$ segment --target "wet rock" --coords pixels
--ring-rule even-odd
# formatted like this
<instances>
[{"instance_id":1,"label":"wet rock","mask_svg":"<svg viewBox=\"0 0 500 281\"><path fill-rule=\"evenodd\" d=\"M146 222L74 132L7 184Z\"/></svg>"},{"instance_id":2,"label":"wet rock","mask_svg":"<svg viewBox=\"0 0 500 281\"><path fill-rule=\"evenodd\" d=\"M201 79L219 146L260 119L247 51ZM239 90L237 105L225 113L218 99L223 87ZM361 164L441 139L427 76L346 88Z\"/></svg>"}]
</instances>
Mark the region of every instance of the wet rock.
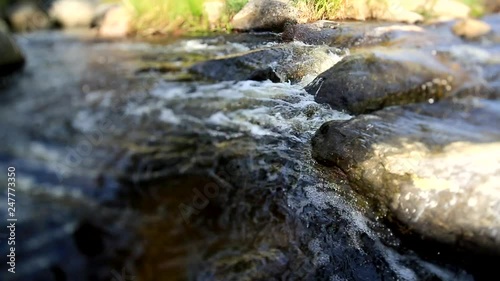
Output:
<instances>
[{"instance_id":1,"label":"wet rock","mask_svg":"<svg viewBox=\"0 0 500 281\"><path fill-rule=\"evenodd\" d=\"M332 68L321 74L310 84L305 88L309 93L315 95L315 100L320 103L327 103L334 109L344 111L353 114L360 114L375 111L391 105L399 105L427 101L435 101L451 95L462 81L458 65L447 65L441 62L434 56L428 53L416 50L406 50L402 49L390 50L376 49L371 51L346 57Z\"/></svg>"},{"instance_id":2,"label":"wet rock","mask_svg":"<svg viewBox=\"0 0 500 281\"><path fill-rule=\"evenodd\" d=\"M283 41L300 41L309 44L319 45L324 44L328 44L332 41L332 38L336 37L341 31L340 23L335 22L331 21L317 21L319 22L304 24L290 24L286 25L283 31L282 36Z\"/></svg>"},{"instance_id":3,"label":"wet rock","mask_svg":"<svg viewBox=\"0 0 500 281\"><path fill-rule=\"evenodd\" d=\"M0 75L5 75L17 70L23 66L25 61L24 57L14 40L8 33L0 31L0 50L3 50L0 54Z\"/></svg>"},{"instance_id":4,"label":"wet rock","mask_svg":"<svg viewBox=\"0 0 500 281\"><path fill-rule=\"evenodd\" d=\"M51 24L50 20L47 14L39 7L35 3L29 2L21 2L10 7L7 11L7 18L11 25L14 31L24 32L27 31L31 31L49 28Z\"/></svg>"},{"instance_id":5,"label":"wet rock","mask_svg":"<svg viewBox=\"0 0 500 281\"><path fill-rule=\"evenodd\" d=\"M219 38L200 41L190 39L161 47L132 42L91 43L75 39L72 33L51 32L42 36L28 33L23 40L23 47L31 61L26 72L6 88L6 97L0 105L0 134L5 132L0 150L0 165L4 169L13 162L23 169L18 180L22 183L20 209L19 241L27 241L30 247L21 247L18 280L157 280L159 276L168 276L168 280L239 280L243 279L270 280L284 276L291 280L469 280L462 268L442 260L435 261L419 257L413 253L414 246L400 245L399 240L374 219L371 211L360 211L357 206L364 205L364 200L345 199L328 180L336 177L319 172L303 146L315 127L326 118L347 118L315 103L295 85L247 82L235 83L174 82L165 81L162 74L134 75L142 60L162 59L184 63L192 61L193 44L206 57L236 49ZM237 41L249 48L266 44L271 39L260 37L260 44L247 35ZM186 219L178 208L185 203L195 211ZM1 280L12 280L3 263ZM218 196L205 190L214 184L219 187ZM7 244L0 242L0 252L5 252ZM0 193L1 201L7 201L5 193Z\"/></svg>"},{"instance_id":6,"label":"wet rock","mask_svg":"<svg viewBox=\"0 0 500 281\"><path fill-rule=\"evenodd\" d=\"M292 6L288 0L250 0L243 8L240 12L233 17L231 24L234 29L246 31L250 30L265 31L282 31L285 25L290 22L295 22L297 17L297 10Z\"/></svg>"},{"instance_id":7,"label":"wet rock","mask_svg":"<svg viewBox=\"0 0 500 281\"><path fill-rule=\"evenodd\" d=\"M215 60L206 61L195 65L190 68L190 72L201 75L212 80L221 81L259 80L257 81L270 80L276 82L286 82L284 81L298 82L307 75L316 75L332 66L337 62L339 58L335 53L340 51L337 49L326 47L318 47L306 46L298 44L290 44L277 47L252 51L248 53Z\"/></svg>"},{"instance_id":8,"label":"wet rock","mask_svg":"<svg viewBox=\"0 0 500 281\"><path fill-rule=\"evenodd\" d=\"M444 101L431 105L423 103L419 104L388 108L369 115L362 115L348 121L333 121L325 123L316 133L312 141L313 157L321 163L337 166L345 172L356 186L359 192L372 199L413 230L426 237L472 250L500 254L500 129L497 125L500 120L500 102L470 99L458 102Z\"/></svg>"},{"instance_id":9,"label":"wet rock","mask_svg":"<svg viewBox=\"0 0 500 281\"><path fill-rule=\"evenodd\" d=\"M9 28L6 22L0 18L0 32L4 32L5 33L9 32Z\"/></svg>"},{"instance_id":10,"label":"wet rock","mask_svg":"<svg viewBox=\"0 0 500 281\"><path fill-rule=\"evenodd\" d=\"M121 6L117 6L110 9L106 13L99 29L99 36L104 37L124 37L131 32L131 21L132 20L131 15L125 7Z\"/></svg>"},{"instance_id":11,"label":"wet rock","mask_svg":"<svg viewBox=\"0 0 500 281\"><path fill-rule=\"evenodd\" d=\"M1 272L0 276L1 280L32 280L36 281L47 280L72 280L79 281L90 280L103 281L116 279L122 272L120 264L125 260L125 255L131 252L126 248L137 240L137 227L133 225L134 218L123 219L127 215L121 215L117 212L90 207L86 204L73 198L57 198L40 195L34 195L29 192L17 193L24 198L24 202L17 202L16 207L26 210L18 217L19 222L16 223L16 241L35 241L28 247L16 247L16 256L22 256L26 264L16 263L16 275L7 271L8 267L7 263L0 265ZM0 250L7 253L10 246L5 243L1 243ZM92 212L100 212L99 218L93 218ZM51 204L47 205L47 200L51 200ZM38 263L41 259L44 263ZM53 254L47 255L48 251ZM1 198L7 200L6 196ZM7 215L6 211L2 215ZM130 222L122 223L126 220Z\"/></svg>"},{"instance_id":12,"label":"wet rock","mask_svg":"<svg viewBox=\"0 0 500 281\"><path fill-rule=\"evenodd\" d=\"M314 23L291 25L287 25L282 35L283 41L300 41L309 44L320 45L325 44L331 46L348 48L359 47L363 47L381 44L389 44L393 42L410 41L416 41L421 44L425 43L430 34L422 27L415 25L370 22L366 23L360 22L343 22L319 21Z\"/></svg>"},{"instance_id":13,"label":"wet rock","mask_svg":"<svg viewBox=\"0 0 500 281\"><path fill-rule=\"evenodd\" d=\"M452 29L454 33L458 36L468 39L476 39L487 34L491 32L492 29L491 26L486 23L485 22L473 19L465 19L459 21L453 25Z\"/></svg>"},{"instance_id":14,"label":"wet rock","mask_svg":"<svg viewBox=\"0 0 500 281\"><path fill-rule=\"evenodd\" d=\"M90 27L94 18L95 10L95 6L92 2L85 0L56 0L52 5L50 12L50 16L64 28Z\"/></svg>"}]
</instances>

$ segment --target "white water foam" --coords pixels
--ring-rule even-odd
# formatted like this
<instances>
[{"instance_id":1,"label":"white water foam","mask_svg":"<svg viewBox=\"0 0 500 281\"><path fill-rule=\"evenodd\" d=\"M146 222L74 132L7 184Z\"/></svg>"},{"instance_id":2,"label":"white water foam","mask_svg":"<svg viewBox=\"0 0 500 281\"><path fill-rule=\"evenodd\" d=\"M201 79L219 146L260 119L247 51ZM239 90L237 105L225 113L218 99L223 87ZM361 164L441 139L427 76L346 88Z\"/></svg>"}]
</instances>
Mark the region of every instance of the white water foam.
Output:
<instances>
[{"instance_id":1,"label":"white water foam","mask_svg":"<svg viewBox=\"0 0 500 281\"><path fill-rule=\"evenodd\" d=\"M308 94L300 85L293 85L289 83L273 83L269 81L260 82L254 81L243 81L239 82L225 82L209 85L197 85L163 82L159 82L151 92L151 99L139 104L135 101L127 104L126 115L141 116L159 110L167 110L159 116L162 121L177 124L184 122L189 122L195 119L198 123L218 126L218 131L224 131L224 128L239 128L243 131L248 132L257 137L265 135L282 134L292 134L295 138L302 135L306 137L312 134L323 123L330 120L346 120L352 118L349 115L329 109L329 106L316 104L313 96ZM208 112L203 114L203 110L192 112L186 112L186 105L199 105L200 109L204 109Z\"/></svg>"}]
</instances>

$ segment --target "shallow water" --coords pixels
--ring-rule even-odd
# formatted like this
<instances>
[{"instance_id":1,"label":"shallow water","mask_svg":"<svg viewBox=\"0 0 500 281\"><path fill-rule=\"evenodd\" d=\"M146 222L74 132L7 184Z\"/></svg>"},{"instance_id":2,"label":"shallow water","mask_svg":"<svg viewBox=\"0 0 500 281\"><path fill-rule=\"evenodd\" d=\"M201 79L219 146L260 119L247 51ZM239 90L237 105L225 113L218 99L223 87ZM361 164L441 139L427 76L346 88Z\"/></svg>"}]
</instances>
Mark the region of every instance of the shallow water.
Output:
<instances>
[{"instance_id":1,"label":"shallow water","mask_svg":"<svg viewBox=\"0 0 500 281\"><path fill-rule=\"evenodd\" d=\"M471 280L472 276L462 269L446 262L425 260L409 249L382 223L363 200L352 193L342 175L317 165L310 156L310 138L324 121L350 119L347 115L318 104L297 84L249 81L212 83L194 80L185 69L194 62L281 44L273 34L183 39L166 44L137 42L103 42L78 34L50 33L32 34L17 38L29 61L23 72L2 81L0 101L0 129L3 145L0 149L0 168L15 166L18 172L16 200L18 223L19 258L17 280L131 280L132 276L137 280L317 280ZM6 200L6 193L2 193L0 200Z\"/></svg>"}]
</instances>

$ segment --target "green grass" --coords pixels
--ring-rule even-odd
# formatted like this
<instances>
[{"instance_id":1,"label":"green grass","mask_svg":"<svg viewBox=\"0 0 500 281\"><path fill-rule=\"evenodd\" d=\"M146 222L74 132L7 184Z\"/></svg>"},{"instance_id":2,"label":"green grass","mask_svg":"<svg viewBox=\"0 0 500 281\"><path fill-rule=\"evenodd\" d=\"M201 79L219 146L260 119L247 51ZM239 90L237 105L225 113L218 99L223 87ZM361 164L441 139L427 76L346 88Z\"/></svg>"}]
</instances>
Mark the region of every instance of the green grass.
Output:
<instances>
[{"instance_id":1,"label":"green grass","mask_svg":"<svg viewBox=\"0 0 500 281\"><path fill-rule=\"evenodd\" d=\"M241 10L248 1L249 0L227 0L226 3L226 7L227 13L231 16L235 14Z\"/></svg>"},{"instance_id":2,"label":"green grass","mask_svg":"<svg viewBox=\"0 0 500 281\"><path fill-rule=\"evenodd\" d=\"M209 24L203 5L205 0L122 0L127 7L132 11L135 17L134 26L136 32L143 35L181 33L193 33L214 30L220 31L221 29L230 30L228 24L230 20L249 0L226 0L226 8L218 24Z\"/></svg>"},{"instance_id":3,"label":"green grass","mask_svg":"<svg viewBox=\"0 0 500 281\"><path fill-rule=\"evenodd\" d=\"M294 0L295 5L298 7L306 21L314 21L324 19L342 19L346 9L350 9L349 0ZM478 17L484 15L485 9L484 0L459 0L471 8L471 16ZM368 6L376 5L382 10L387 8L389 4L387 0L366 0ZM433 18L434 16L432 9L428 10L415 11L427 18ZM404 7L405 1L413 1L411 0L399 0ZM430 3L438 0L426 0Z\"/></svg>"},{"instance_id":4,"label":"green grass","mask_svg":"<svg viewBox=\"0 0 500 281\"><path fill-rule=\"evenodd\" d=\"M151 35L156 33L163 34L184 31L194 31L206 28L203 16L203 0L123 0L124 4L134 13L134 27L137 32L143 35Z\"/></svg>"},{"instance_id":5,"label":"green grass","mask_svg":"<svg viewBox=\"0 0 500 281\"><path fill-rule=\"evenodd\" d=\"M345 8L346 4L346 0L294 0L296 6L301 10L308 21L312 21L324 19L333 19L338 16L338 12Z\"/></svg>"}]
</instances>

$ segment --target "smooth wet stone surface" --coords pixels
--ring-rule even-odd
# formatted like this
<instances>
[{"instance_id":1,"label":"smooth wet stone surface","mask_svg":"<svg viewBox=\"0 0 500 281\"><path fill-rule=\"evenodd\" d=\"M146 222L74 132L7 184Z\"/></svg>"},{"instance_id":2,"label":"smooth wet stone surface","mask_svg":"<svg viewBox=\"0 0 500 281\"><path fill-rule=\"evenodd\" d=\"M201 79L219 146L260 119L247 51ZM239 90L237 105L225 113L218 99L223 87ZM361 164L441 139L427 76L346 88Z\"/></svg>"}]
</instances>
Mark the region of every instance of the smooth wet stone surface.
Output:
<instances>
[{"instance_id":1,"label":"smooth wet stone surface","mask_svg":"<svg viewBox=\"0 0 500 281\"><path fill-rule=\"evenodd\" d=\"M0 75L5 75L13 72L19 69L24 65L25 59L15 40L10 34L6 32L0 31L0 47L1 51L0 56Z\"/></svg>"},{"instance_id":2,"label":"smooth wet stone surface","mask_svg":"<svg viewBox=\"0 0 500 281\"><path fill-rule=\"evenodd\" d=\"M324 124L317 132L312 141L313 155L315 159L328 165L334 165L342 169L357 187L359 192L373 199L394 216L412 229L424 236L471 250L500 254L500 126L500 103L496 101L469 99L455 102L443 101L432 105L424 103L399 107L392 107L367 115L362 115L348 121L332 121Z\"/></svg>"},{"instance_id":3,"label":"smooth wet stone surface","mask_svg":"<svg viewBox=\"0 0 500 281\"><path fill-rule=\"evenodd\" d=\"M270 80L274 82L290 82L295 83L299 82L306 76L315 76L331 67L338 62L343 54L341 50L333 48L325 47L306 46L292 43L275 46L260 50L255 50L248 53L233 55L228 58L224 58L202 62L191 67L190 72L215 81L235 81L250 80L261 81Z\"/></svg>"},{"instance_id":4,"label":"smooth wet stone surface","mask_svg":"<svg viewBox=\"0 0 500 281\"><path fill-rule=\"evenodd\" d=\"M315 96L316 102L329 104L333 109L347 112L351 114L360 114L372 112L388 106L415 103L429 100L434 101L451 96L463 82L469 79L458 64L444 63L429 52L413 50L398 49L394 50L388 49L374 49L365 53L361 53L345 57L344 59L327 71L321 74L305 88L309 93Z\"/></svg>"}]
</instances>

